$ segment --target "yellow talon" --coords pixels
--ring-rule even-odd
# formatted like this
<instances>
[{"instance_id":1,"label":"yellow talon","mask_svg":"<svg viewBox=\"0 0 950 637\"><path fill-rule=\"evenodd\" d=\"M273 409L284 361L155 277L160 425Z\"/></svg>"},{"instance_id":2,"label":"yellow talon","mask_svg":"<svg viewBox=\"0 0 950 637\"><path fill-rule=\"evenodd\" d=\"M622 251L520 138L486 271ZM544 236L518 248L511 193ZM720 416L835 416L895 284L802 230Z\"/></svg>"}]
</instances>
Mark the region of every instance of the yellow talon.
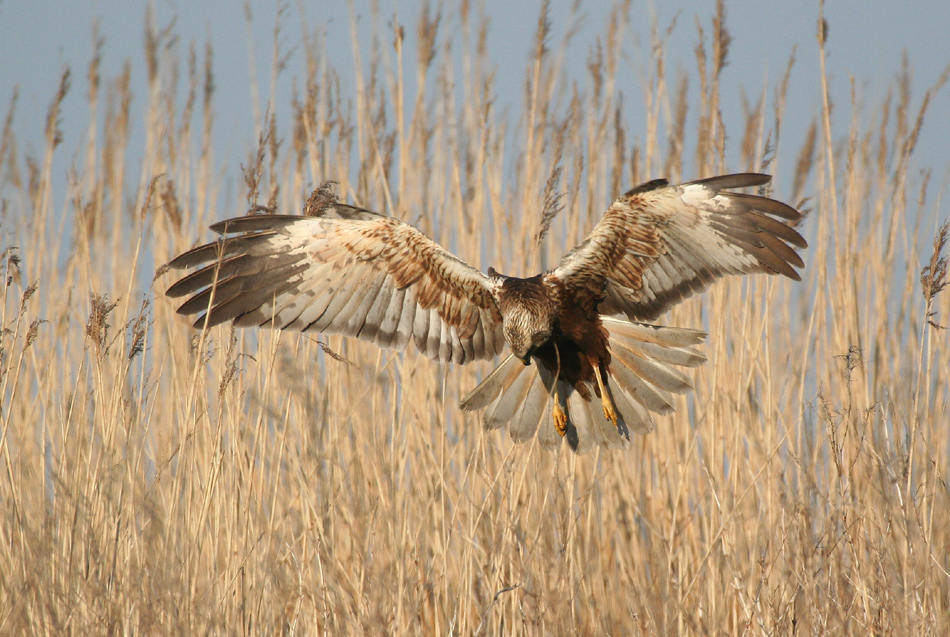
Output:
<instances>
[{"instance_id":1,"label":"yellow talon","mask_svg":"<svg viewBox=\"0 0 950 637\"><path fill-rule=\"evenodd\" d=\"M561 408L558 402L555 401L552 413L554 421L554 425L556 430L562 438L566 435L567 425L567 415Z\"/></svg>"},{"instance_id":2,"label":"yellow talon","mask_svg":"<svg viewBox=\"0 0 950 637\"><path fill-rule=\"evenodd\" d=\"M604 417L616 426L619 427L617 414L602 374L600 366L595 366L595 373L600 390Z\"/></svg>"}]
</instances>

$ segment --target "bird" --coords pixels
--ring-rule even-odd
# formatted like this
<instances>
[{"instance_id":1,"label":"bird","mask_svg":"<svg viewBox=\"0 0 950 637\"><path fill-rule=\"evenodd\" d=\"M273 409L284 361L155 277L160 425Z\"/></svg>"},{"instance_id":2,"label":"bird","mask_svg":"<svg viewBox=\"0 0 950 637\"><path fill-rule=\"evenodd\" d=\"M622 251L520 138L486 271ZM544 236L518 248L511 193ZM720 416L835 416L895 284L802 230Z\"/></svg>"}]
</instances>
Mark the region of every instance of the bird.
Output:
<instances>
[{"instance_id":1,"label":"bird","mask_svg":"<svg viewBox=\"0 0 950 637\"><path fill-rule=\"evenodd\" d=\"M646 434L654 428L654 415L674 411L674 396L692 388L684 369L705 362L700 346L707 336L702 330L653 324L672 307L724 276L764 273L799 281L804 264L798 251L808 245L793 225L802 217L796 209L775 199L734 190L764 186L772 176L752 172L705 178L677 185L660 178L626 191L612 203L584 241L564 255L555 267L526 278L504 275L489 267L486 274L462 261L413 226L398 219L330 199L314 215L254 214L222 221L210 226L222 238L182 253L167 264L171 269L191 269L165 291L170 298L187 297L176 311L196 318L194 328L205 329L222 323L349 336L401 351L412 342L422 354L443 363L465 364L509 353L459 404L464 411L483 411L483 425L492 430L507 425L512 439L523 442L536 436L542 447L556 448L564 439L574 452L630 446L631 433Z\"/></svg>"}]
</instances>

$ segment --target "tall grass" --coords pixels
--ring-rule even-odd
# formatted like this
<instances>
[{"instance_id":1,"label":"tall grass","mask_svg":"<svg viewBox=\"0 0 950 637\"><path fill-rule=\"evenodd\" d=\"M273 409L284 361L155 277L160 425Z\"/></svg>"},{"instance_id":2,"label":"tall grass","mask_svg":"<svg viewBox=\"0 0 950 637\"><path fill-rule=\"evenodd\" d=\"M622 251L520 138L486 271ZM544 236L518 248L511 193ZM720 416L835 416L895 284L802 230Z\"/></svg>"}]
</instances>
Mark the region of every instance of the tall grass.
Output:
<instances>
[{"instance_id":1,"label":"tall grass","mask_svg":"<svg viewBox=\"0 0 950 637\"><path fill-rule=\"evenodd\" d=\"M148 89L143 117L130 110L130 73L101 79L98 48L85 78L91 110L85 146L62 149L58 125L63 98L79 78L65 74L50 106L42 157L20 153L12 105L0 144L3 244L0 369L0 633L499 634L763 633L946 634L950 631L950 462L950 340L950 294L940 292L946 246L916 240L936 226L929 176L909 173L909 162L929 101L944 84L929 88L916 112L909 67L902 69L892 97L845 120L848 106L825 100L801 148L785 148L779 135L790 79L780 82L770 103L750 106L744 131L723 130L718 77L728 57L729 35L721 12L697 45L696 68L683 78L671 77L664 63L664 33L654 33L654 66L645 69L645 104L621 103L618 86L626 9L621 6L590 65L590 85L563 93L563 50L541 15L516 130L508 126L494 82L484 23L474 10L440 16L426 12L417 25L379 26L375 47L354 41L360 74L341 78L317 38L308 39L290 121L260 114L259 153L239 159L246 182L225 193L215 175L211 47L182 63L167 45L174 33L148 25ZM694 372L695 391L627 452L551 453L481 429L478 416L458 411L458 399L490 365L443 368L411 351L401 355L337 337L229 330L193 331L163 294L171 275L151 277L161 263L208 236L205 225L227 215L222 198L296 212L314 186L335 179L341 198L410 220L473 264L519 275L548 265L582 237L621 189L654 177L687 178L756 169L783 175L775 196L807 210L807 266L802 284L762 276L724 282L671 312L668 323L708 329L707 364ZM53 196L52 158L59 152L74 158L65 198ZM139 174L127 155L132 122L147 135ZM459 21L461 37L451 46L437 35L448 19ZM564 206L541 241L542 209L556 211L559 192ZM417 60L404 55L404 38L416 32ZM727 164L729 140L740 140L740 162ZM632 125L634 112L646 112L646 129ZM697 129L687 130L687 111L698 111ZM688 82L699 86L699 102L689 103ZM796 80L828 86L823 76ZM342 98L352 82L356 102Z\"/></svg>"}]
</instances>

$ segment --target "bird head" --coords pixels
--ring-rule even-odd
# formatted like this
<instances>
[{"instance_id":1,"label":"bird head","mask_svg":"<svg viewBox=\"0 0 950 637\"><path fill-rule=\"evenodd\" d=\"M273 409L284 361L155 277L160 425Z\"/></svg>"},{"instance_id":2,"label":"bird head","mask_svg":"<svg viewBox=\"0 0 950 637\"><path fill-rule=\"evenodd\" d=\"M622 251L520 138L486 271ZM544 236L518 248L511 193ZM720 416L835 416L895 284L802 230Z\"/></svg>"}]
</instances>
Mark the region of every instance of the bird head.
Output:
<instances>
[{"instance_id":1,"label":"bird head","mask_svg":"<svg viewBox=\"0 0 950 637\"><path fill-rule=\"evenodd\" d=\"M555 306L549 298L540 275L526 279L502 276L490 270L492 275L501 279L501 284L497 294L503 322L503 331L506 342L514 355L526 365L530 364L532 353L549 340L553 330Z\"/></svg>"},{"instance_id":2,"label":"bird head","mask_svg":"<svg viewBox=\"0 0 950 637\"><path fill-rule=\"evenodd\" d=\"M538 321L538 316L516 311L504 317L503 330L506 341L513 354L526 365L530 364L532 354L549 340L552 332L551 326Z\"/></svg>"}]
</instances>

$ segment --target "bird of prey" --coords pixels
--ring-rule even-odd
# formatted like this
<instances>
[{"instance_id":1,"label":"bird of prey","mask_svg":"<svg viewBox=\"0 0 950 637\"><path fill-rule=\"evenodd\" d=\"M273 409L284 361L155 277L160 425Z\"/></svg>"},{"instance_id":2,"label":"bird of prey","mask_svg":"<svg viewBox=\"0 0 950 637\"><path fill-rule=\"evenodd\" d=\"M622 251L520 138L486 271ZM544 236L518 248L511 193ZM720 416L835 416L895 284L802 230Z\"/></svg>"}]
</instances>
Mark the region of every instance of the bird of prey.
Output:
<instances>
[{"instance_id":1,"label":"bird of prey","mask_svg":"<svg viewBox=\"0 0 950 637\"><path fill-rule=\"evenodd\" d=\"M197 268L167 289L168 297L190 296L177 310L184 315L199 314L194 327L208 327L231 321L235 325L342 334L399 350L412 342L424 354L443 363L463 364L500 355L506 345L511 352L460 404L464 410L484 409L484 424L491 429L508 424L512 438L523 442L537 434L541 444L551 448L565 439L574 451L582 452L595 446L626 447L631 433L647 433L653 428L652 414L673 411L673 395L690 389L688 377L678 368L698 366L706 359L696 347L705 337L703 331L647 324L723 275L762 272L801 280L796 268L805 267L795 249L808 247L802 236L786 222L801 218L796 209L770 198L731 191L769 183L769 175L745 173L714 177L677 185L658 179L632 189L615 200L584 242L566 254L554 268L528 278L509 277L489 268L486 274L466 264L406 222L356 207L330 202L318 216L260 214L225 220L210 227L224 238L191 250L170 261L171 268ZM550 408L554 426L545 418Z\"/></svg>"}]
</instances>

